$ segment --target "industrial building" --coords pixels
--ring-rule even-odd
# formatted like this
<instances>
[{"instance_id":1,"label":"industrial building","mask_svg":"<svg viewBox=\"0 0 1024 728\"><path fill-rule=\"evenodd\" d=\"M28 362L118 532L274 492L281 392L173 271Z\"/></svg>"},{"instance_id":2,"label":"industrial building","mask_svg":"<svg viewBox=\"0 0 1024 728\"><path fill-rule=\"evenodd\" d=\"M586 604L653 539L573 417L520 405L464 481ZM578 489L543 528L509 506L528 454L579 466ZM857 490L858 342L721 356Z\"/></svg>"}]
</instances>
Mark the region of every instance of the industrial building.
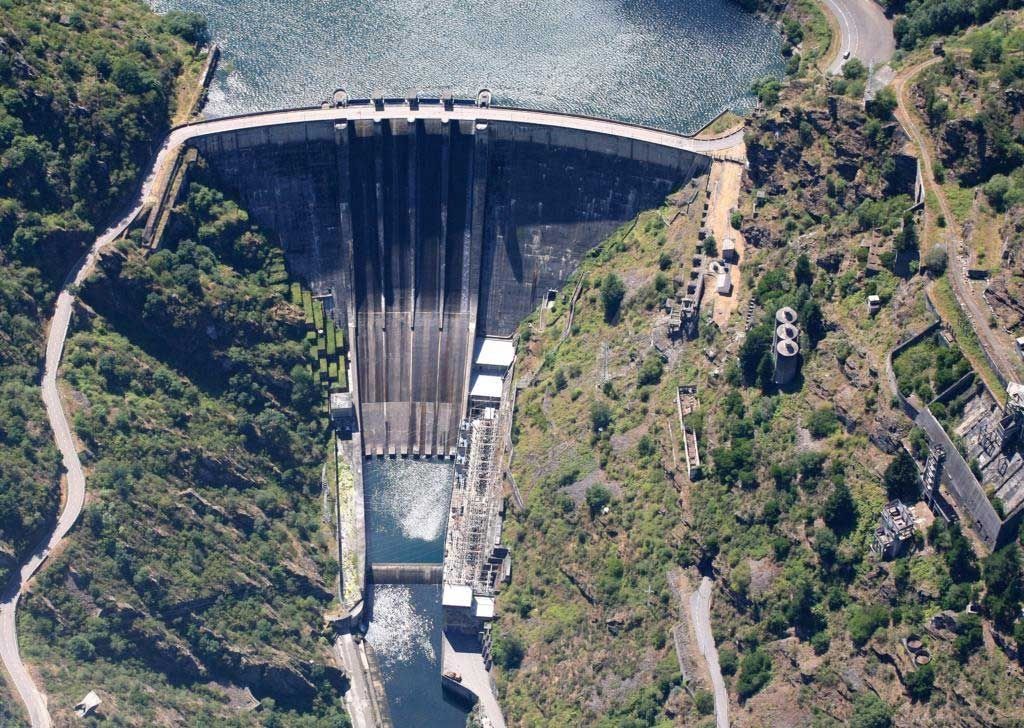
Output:
<instances>
[{"instance_id":1,"label":"industrial building","mask_svg":"<svg viewBox=\"0 0 1024 728\"><path fill-rule=\"evenodd\" d=\"M906 552L913 540L915 529L915 518L907 506L899 500L895 500L888 503L882 510L879 525L876 529L872 549L879 557L886 560L898 557Z\"/></svg>"}]
</instances>

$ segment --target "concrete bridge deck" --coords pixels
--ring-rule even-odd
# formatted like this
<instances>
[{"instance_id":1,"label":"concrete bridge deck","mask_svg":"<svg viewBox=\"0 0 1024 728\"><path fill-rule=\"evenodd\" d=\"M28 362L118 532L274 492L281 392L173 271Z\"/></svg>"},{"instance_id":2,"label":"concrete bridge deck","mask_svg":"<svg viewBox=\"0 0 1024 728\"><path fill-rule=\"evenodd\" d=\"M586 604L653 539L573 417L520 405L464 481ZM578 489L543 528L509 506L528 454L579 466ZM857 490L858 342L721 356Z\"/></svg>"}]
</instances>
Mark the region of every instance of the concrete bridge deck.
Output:
<instances>
[{"instance_id":1,"label":"concrete bridge deck","mask_svg":"<svg viewBox=\"0 0 1024 728\"><path fill-rule=\"evenodd\" d=\"M449 107L439 102L433 103L423 100L413 109L408 102L387 102L379 109L372 102L355 101L344 107L312 108L262 112L189 123L173 129L166 144L173 148L197 137L232 131L306 122L367 120L378 121L395 119L410 121L423 120L488 122L497 121L520 123L585 131L634 140L680 150L709 155L735 147L743 141L743 129L718 139L699 139L681 134L607 119L530 109L477 106L473 103L457 102Z\"/></svg>"}]
</instances>

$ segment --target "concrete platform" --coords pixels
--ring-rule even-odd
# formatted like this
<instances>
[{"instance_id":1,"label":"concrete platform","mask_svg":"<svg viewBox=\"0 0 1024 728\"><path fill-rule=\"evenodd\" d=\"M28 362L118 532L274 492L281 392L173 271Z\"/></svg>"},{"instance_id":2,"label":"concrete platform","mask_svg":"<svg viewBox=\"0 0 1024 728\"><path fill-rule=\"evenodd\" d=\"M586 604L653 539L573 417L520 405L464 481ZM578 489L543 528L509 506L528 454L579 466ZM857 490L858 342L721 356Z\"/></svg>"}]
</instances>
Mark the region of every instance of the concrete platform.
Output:
<instances>
[{"instance_id":1,"label":"concrete platform","mask_svg":"<svg viewBox=\"0 0 1024 728\"><path fill-rule=\"evenodd\" d=\"M480 703L485 718L492 728L505 728L506 724L493 690L490 676L484 664L479 639L445 629L442 633L442 675L450 671L457 673L461 676L461 683L444 678L446 687L461 695L466 691L472 693Z\"/></svg>"}]
</instances>

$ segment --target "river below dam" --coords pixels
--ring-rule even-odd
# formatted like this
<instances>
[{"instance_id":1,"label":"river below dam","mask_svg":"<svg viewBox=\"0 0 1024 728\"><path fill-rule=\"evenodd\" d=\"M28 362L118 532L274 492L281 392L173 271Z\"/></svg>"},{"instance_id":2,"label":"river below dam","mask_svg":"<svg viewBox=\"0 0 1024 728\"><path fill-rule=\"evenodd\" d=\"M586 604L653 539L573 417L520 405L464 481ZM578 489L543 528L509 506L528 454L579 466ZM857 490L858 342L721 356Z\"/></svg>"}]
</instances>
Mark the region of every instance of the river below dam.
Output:
<instances>
[{"instance_id":1,"label":"river below dam","mask_svg":"<svg viewBox=\"0 0 1024 728\"><path fill-rule=\"evenodd\" d=\"M443 692L440 679L441 631L443 624L440 585L373 585L370 623L366 638L377 656L383 676L393 723L398 728L409 726L429 726L439 728L463 728L467 713L465 706L451 701ZM452 461L388 459L364 462L364 484L367 530L367 558L369 562L424 562L441 563L454 468Z\"/></svg>"},{"instance_id":2,"label":"river below dam","mask_svg":"<svg viewBox=\"0 0 1024 728\"><path fill-rule=\"evenodd\" d=\"M742 11L733 0L655 0L623 2L608 0L511 0L504 2L477 0L318 0L314 2L282 3L278 0L150 0L155 9L196 11L207 17L212 37L223 49L222 63L209 94L206 114L216 116L318 104L339 86L355 97L448 91L470 98L483 86L493 90L495 103L600 116L692 134L724 110L748 111L753 102L749 89L756 78L783 73L780 36L759 17Z\"/></svg>"}]
</instances>

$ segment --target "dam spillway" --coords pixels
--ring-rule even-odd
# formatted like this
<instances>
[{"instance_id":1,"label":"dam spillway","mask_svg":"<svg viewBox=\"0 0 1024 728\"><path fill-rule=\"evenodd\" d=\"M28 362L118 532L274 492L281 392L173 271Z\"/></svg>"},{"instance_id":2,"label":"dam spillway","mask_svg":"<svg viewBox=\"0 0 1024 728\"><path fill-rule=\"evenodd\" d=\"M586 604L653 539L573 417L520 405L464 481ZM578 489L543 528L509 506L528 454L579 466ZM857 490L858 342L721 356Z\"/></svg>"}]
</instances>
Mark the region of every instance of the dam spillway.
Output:
<instances>
[{"instance_id":1,"label":"dam spillway","mask_svg":"<svg viewBox=\"0 0 1024 728\"><path fill-rule=\"evenodd\" d=\"M233 128L219 120L222 129L190 138L220 182L241 197L255 222L276 235L292 272L329 301L328 312L350 336L358 423L365 455L452 455L467 406L474 347L479 336L511 337L518 323L541 303L549 290L560 288L585 254L619 226L704 171L711 160L695 152L633 136L596 131L601 122L583 119L577 129L559 119L558 125L457 115L419 114L411 104L398 112L345 116Z\"/></svg>"}]
</instances>

